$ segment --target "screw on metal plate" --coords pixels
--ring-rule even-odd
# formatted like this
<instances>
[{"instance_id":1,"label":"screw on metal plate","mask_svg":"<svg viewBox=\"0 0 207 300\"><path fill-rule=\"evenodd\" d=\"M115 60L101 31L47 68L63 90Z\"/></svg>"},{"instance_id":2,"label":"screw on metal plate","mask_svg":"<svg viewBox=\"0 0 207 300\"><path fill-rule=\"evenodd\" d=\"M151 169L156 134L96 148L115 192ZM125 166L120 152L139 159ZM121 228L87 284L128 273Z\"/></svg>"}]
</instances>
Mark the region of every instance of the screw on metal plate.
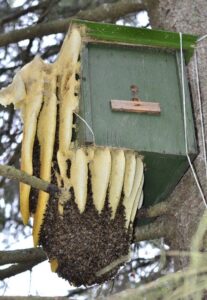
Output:
<instances>
[{"instance_id":1,"label":"screw on metal plate","mask_svg":"<svg viewBox=\"0 0 207 300\"><path fill-rule=\"evenodd\" d=\"M139 89L137 85L133 84L130 86L131 94L131 101L136 101L136 104L139 105L141 100L138 95Z\"/></svg>"},{"instance_id":2,"label":"screw on metal plate","mask_svg":"<svg viewBox=\"0 0 207 300\"><path fill-rule=\"evenodd\" d=\"M137 85L133 84L131 84L130 89L131 93L131 97L130 101L128 100L111 100L111 105L112 111L140 113L151 114L157 114L157 115L161 113L160 103L156 102L152 102L146 101L141 100L138 95L139 89Z\"/></svg>"}]
</instances>

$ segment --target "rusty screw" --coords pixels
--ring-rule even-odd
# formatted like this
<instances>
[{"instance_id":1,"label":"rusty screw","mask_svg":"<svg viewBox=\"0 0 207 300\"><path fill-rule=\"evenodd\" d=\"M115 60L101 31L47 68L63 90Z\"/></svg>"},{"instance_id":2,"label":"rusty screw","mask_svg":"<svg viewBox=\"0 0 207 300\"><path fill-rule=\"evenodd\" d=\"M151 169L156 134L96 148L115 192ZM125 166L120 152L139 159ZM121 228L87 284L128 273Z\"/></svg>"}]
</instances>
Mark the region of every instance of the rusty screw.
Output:
<instances>
[{"instance_id":1,"label":"rusty screw","mask_svg":"<svg viewBox=\"0 0 207 300\"><path fill-rule=\"evenodd\" d=\"M131 94L132 98L130 99L133 101L140 101L139 96L138 98L138 93L139 89L137 85L133 84L130 86Z\"/></svg>"}]
</instances>

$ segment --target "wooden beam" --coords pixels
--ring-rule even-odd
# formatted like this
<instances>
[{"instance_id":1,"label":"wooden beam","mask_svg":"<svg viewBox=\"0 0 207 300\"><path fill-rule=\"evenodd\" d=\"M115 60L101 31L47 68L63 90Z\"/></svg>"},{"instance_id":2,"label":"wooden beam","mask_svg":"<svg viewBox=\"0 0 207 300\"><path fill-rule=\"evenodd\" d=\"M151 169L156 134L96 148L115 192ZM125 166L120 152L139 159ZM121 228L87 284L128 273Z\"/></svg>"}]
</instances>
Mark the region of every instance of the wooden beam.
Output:
<instances>
[{"instance_id":1,"label":"wooden beam","mask_svg":"<svg viewBox=\"0 0 207 300\"><path fill-rule=\"evenodd\" d=\"M152 102L136 101L115 100L111 100L111 105L112 111L116 111L131 112L135 113L154 114L159 115L161 112L160 103L156 102Z\"/></svg>"}]
</instances>

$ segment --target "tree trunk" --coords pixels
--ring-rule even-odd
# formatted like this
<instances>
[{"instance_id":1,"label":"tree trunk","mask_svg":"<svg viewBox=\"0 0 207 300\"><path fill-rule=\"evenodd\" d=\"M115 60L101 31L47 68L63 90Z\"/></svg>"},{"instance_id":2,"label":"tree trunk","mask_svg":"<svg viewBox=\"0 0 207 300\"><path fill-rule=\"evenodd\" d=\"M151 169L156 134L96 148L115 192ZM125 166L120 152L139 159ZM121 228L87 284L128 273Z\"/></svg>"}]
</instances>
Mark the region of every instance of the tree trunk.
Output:
<instances>
[{"instance_id":1,"label":"tree trunk","mask_svg":"<svg viewBox=\"0 0 207 300\"><path fill-rule=\"evenodd\" d=\"M189 250L190 248L192 238L196 231L200 219L204 211L205 207L194 179L190 168L170 196L168 200L173 202L172 216L175 228L175 235L170 241L170 247L179 250ZM149 7L149 16L153 28L157 28L185 33L195 34L201 36L207 34L206 1L204 0L182 0L159 0ZM188 66L188 73L190 88L192 95L195 122L196 126L199 154L194 162L194 165L205 196L207 199L207 192L205 162L201 134L201 120L199 112L198 94L197 89L195 67L195 53ZM207 86L206 82L207 74L207 37L197 44L197 54L199 78L199 83L201 91L201 101L202 101L205 132L207 132ZM184 267L187 263L187 259L183 259L177 263L175 268Z\"/></svg>"}]
</instances>

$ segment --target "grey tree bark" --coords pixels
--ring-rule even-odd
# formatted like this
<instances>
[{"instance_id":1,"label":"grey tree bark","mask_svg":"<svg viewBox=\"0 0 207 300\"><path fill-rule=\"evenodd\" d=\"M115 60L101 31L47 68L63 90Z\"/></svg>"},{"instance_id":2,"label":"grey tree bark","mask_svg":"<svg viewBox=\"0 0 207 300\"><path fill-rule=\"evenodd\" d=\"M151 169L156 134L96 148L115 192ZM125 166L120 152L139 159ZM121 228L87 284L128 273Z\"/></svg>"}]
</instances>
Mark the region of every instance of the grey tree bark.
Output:
<instances>
[{"instance_id":1,"label":"grey tree bark","mask_svg":"<svg viewBox=\"0 0 207 300\"><path fill-rule=\"evenodd\" d=\"M179 250L189 250L190 248L192 238L196 231L200 219L205 209L205 206L202 200L191 171L189 169L168 200L172 202L172 212L171 214L175 228L174 233L174 237L170 239L170 244L172 248ZM182 0L184 1L176 0L158 0L160 1L155 1L148 6L148 10L151 23L153 27L167 30L193 34L201 36L207 34L206 1L204 0ZM199 150L199 154L194 163L205 197L207 198L207 181L201 134L201 121L199 113L198 95L197 90L195 67L195 54L187 68L189 78L189 82L192 95L193 104ZM199 83L201 91L201 99L203 107L203 111L205 130L207 133L207 86L206 82L207 76L207 38L197 44L197 52L199 79ZM176 266L177 268L185 266L188 263L186 258L178 262Z\"/></svg>"}]
</instances>

